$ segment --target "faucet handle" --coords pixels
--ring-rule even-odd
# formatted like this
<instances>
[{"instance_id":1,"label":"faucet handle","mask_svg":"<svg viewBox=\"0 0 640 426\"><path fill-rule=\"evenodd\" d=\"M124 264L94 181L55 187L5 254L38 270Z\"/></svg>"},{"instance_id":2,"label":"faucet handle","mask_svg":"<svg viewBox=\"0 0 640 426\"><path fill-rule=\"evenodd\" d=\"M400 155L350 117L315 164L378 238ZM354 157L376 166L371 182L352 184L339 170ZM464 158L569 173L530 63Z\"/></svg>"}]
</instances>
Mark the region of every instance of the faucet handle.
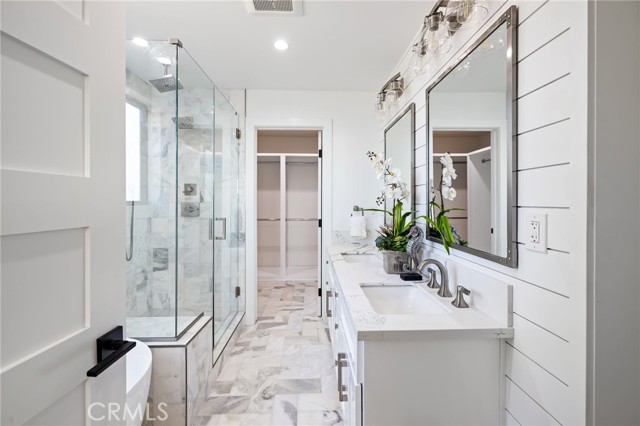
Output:
<instances>
[{"instance_id":1,"label":"faucet handle","mask_svg":"<svg viewBox=\"0 0 640 426\"><path fill-rule=\"evenodd\" d=\"M470 295L471 291L463 286L462 285L458 285L457 287L457 291L455 299L451 302L452 305L458 308L467 308L469 307L468 303L464 300L464 295Z\"/></svg>"},{"instance_id":2,"label":"faucet handle","mask_svg":"<svg viewBox=\"0 0 640 426\"><path fill-rule=\"evenodd\" d=\"M428 279L428 283L425 285L429 288L435 289L439 289L441 286L437 279L435 271L428 269L430 275Z\"/></svg>"}]
</instances>

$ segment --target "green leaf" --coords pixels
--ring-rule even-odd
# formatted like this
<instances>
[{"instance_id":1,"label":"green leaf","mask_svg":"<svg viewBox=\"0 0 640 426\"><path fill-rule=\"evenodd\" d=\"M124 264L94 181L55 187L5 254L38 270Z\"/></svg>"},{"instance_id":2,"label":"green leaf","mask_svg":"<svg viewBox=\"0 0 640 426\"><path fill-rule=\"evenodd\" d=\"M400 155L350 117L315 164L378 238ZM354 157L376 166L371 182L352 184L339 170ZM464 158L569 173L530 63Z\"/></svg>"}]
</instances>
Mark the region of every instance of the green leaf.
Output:
<instances>
[{"instance_id":1,"label":"green leaf","mask_svg":"<svg viewBox=\"0 0 640 426\"><path fill-rule=\"evenodd\" d=\"M466 209L458 208L449 208L451 209L446 209L440 212L440 214L445 214L452 211L466 211Z\"/></svg>"},{"instance_id":2,"label":"green leaf","mask_svg":"<svg viewBox=\"0 0 640 426\"><path fill-rule=\"evenodd\" d=\"M433 229L438 230L438 226L436 222L434 220L427 216L423 217L426 219Z\"/></svg>"},{"instance_id":3,"label":"green leaf","mask_svg":"<svg viewBox=\"0 0 640 426\"><path fill-rule=\"evenodd\" d=\"M429 204L436 207L440 210L442 210L442 207L437 203L433 200L429 202Z\"/></svg>"},{"instance_id":4,"label":"green leaf","mask_svg":"<svg viewBox=\"0 0 640 426\"><path fill-rule=\"evenodd\" d=\"M385 213L391 216L393 216L393 213L390 212L382 209L363 209L360 211L369 211Z\"/></svg>"}]
</instances>

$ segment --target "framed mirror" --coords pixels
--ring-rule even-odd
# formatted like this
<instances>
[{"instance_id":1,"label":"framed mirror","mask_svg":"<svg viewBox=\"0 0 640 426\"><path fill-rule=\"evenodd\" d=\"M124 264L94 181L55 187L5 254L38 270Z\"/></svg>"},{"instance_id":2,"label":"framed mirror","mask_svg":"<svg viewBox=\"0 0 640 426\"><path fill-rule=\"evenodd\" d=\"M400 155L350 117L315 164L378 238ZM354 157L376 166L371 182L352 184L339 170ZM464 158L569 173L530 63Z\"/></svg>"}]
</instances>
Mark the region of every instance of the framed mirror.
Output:
<instances>
[{"instance_id":1,"label":"framed mirror","mask_svg":"<svg viewBox=\"0 0 640 426\"><path fill-rule=\"evenodd\" d=\"M414 211L415 198L413 195L412 190L414 183L414 160L415 138L415 104L411 103L384 131L384 147L385 159L391 159L391 168L398 168L400 171L400 178L406 183L409 190L409 196L403 200L403 211ZM389 211L392 207L389 201L385 199L385 210ZM385 224L389 221L388 215L385 215Z\"/></svg>"},{"instance_id":2,"label":"framed mirror","mask_svg":"<svg viewBox=\"0 0 640 426\"><path fill-rule=\"evenodd\" d=\"M428 130L427 156L428 172L431 185L429 215L438 224L439 207L444 206L444 210L455 209L446 213L452 231L448 238L453 248L511 267L517 267L516 216L517 124L516 97L517 93L516 36L517 9L514 5L506 11L464 54L426 89L426 106ZM427 231L429 240L443 243L443 235L432 224Z\"/></svg>"}]
</instances>

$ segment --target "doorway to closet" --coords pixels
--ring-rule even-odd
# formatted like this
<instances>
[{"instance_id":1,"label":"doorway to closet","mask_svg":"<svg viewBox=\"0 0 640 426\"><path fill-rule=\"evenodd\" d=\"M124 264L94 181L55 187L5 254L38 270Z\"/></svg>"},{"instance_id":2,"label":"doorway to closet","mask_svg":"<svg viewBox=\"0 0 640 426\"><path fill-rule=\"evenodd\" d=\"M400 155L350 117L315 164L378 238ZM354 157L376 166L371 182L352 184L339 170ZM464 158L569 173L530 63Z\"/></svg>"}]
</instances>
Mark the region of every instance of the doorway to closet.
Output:
<instances>
[{"instance_id":1,"label":"doorway to closet","mask_svg":"<svg viewBox=\"0 0 640 426\"><path fill-rule=\"evenodd\" d=\"M321 186L322 178L321 155L322 132L318 130L258 130L257 136L257 251L258 281L319 281L320 250L321 244Z\"/></svg>"}]
</instances>

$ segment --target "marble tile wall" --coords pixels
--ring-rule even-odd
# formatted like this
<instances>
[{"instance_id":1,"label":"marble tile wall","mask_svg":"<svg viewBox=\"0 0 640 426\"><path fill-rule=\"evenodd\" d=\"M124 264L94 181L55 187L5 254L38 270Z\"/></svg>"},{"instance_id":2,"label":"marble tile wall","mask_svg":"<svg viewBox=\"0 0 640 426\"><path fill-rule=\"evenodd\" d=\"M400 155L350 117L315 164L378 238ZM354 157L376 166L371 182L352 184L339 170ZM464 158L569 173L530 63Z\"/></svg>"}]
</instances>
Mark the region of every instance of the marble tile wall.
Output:
<instances>
[{"instance_id":1,"label":"marble tile wall","mask_svg":"<svg viewBox=\"0 0 640 426\"><path fill-rule=\"evenodd\" d=\"M127 70L127 97L143 110L143 122L141 128L141 199L135 202L133 242L134 247L132 260L127 263L127 316L162 316L175 315L175 261L175 219L175 186L174 179L176 167L175 160L170 154L170 146L175 144L172 132L171 111L175 111L175 97L157 92L151 85ZM127 209L127 224L131 219L131 205Z\"/></svg>"},{"instance_id":2,"label":"marble tile wall","mask_svg":"<svg viewBox=\"0 0 640 426\"><path fill-rule=\"evenodd\" d=\"M197 335L193 339L187 346L186 358L187 392L187 425L191 425L195 416L200 410L204 402L207 395L208 383L211 371L212 361L213 334L210 320L208 325Z\"/></svg>"},{"instance_id":3,"label":"marble tile wall","mask_svg":"<svg viewBox=\"0 0 640 426\"><path fill-rule=\"evenodd\" d=\"M153 357L151 384L149 395L149 419L144 426L186 426L191 425L195 415L200 411L208 393L208 385L212 363L212 338L213 334L211 317L200 319L179 341L166 343L152 342L148 343L151 348ZM158 408L160 403L167 416Z\"/></svg>"},{"instance_id":4,"label":"marble tile wall","mask_svg":"<svg viewBox=\"0 0 640 426\"><path fill-rule=\"evenodd\" d=\"M152 369L151 382L148 401L149 413L145 426L168 425L175 426L186 425L186 416L187 406L185 402L186 390L186 347L175 346L177 347L151 347L152 355Z\"/></svg>"}]
</instances>

